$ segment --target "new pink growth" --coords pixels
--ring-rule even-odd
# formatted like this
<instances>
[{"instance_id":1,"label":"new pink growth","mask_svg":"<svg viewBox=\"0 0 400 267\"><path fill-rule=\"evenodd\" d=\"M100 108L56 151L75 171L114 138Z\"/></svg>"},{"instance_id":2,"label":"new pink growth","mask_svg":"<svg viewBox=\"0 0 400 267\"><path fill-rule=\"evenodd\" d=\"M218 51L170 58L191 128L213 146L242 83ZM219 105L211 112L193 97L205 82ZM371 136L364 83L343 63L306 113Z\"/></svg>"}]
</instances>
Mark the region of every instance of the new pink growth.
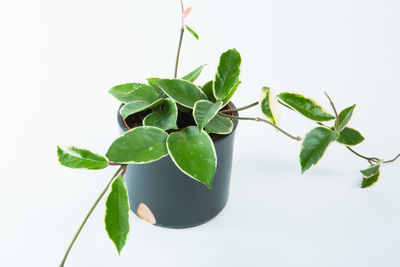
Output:
<instances>
[{"instance_id":1,"label":"new pink growth","mask_svg":"<svg viewBox=\"0 0 400 267\"><path fill-rule=\"evenodd\" d=\"M192 9L192 7L189 7L185 9L182 14L182 25L184 25L184 20L190 13Z\"/></svg>"}]
</instances>

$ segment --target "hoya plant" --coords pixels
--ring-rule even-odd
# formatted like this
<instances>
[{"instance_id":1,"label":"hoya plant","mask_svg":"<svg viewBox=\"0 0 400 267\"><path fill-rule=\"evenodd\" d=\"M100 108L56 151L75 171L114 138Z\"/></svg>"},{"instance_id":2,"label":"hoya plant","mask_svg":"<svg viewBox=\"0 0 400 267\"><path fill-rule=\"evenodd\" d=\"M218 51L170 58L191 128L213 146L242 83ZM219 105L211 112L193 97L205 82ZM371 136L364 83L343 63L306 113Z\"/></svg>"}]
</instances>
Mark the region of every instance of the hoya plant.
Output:
<instances>
[{"instance_id":1,"label":"hoya plant","mask_svg":"<svg viewBox=\"0 0 400 267\"><path fill-rule=\"evenodd\" d=\"M366 169L361 170L362 178L361 187L366 188L377 182L380 176L381 165L395 161L400 155L390 160L361 155L352 148L365 140L359 131L348 126L356 105L352 105L338 112L331 98L324 92L331 105L332 113L310 98L294 92L277 92L269 87L261 86L258 101L235 109L230 106L230 100L241 84L240 78L241 56L235 48L221 54L215 76L207 83L199 85L196 81L205 66L204 64L183 77L177 78L179 58L183 35L186 29L198 40L198 34L183 22L192 8L184 9L182 3L182 23L175 69L174 78L149 78L146 83L136 82L114 86L108 92L121 103L120 114L125 121L135 116L141 118L135 125L112 143L104 156L79 147L57 147L58 162L67 167L95 170L118 166L117 170L97 199L82 223L67 250L61 264L63 266L71 248L90 215L104 195L109 192L106 202L105 224L107 233L120 253L125 244L129 229L129 204L124 175L128 164L143 164L156 161L169 155L176 166L191 179L198 181L200 186L206 186L211 189L218 164L212 136L231 134L234 120L249 120L266 123L293 140L302 142L299 159L302 174L319 162L328 148L333 143L337 143L368 162ZM310 130L303 138L291 134L280 127L282 106L316 123L316 127ZM235 116L235 112L247 109L257 106L256 117ZM147 213L147 206L143 203L137 213ZM183 128L181 120L187 120Z\"/></svg>"}]
</instances>

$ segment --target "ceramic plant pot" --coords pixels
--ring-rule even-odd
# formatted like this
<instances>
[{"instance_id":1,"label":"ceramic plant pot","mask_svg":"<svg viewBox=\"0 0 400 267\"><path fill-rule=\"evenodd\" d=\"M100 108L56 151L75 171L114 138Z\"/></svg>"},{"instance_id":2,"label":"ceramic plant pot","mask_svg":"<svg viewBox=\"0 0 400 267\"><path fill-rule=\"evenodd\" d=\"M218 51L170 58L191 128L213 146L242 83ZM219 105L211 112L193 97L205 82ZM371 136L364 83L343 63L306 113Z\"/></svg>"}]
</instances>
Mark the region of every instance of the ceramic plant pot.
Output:
<instances>
[{"instance_id":1,"label":"ceramic plant pot","mask_svg":"<svg viewBox=\"0 0 400 267\"><path fill-rule=\"evenodd\" d=\"M220 135L213 140L217 155L217 167L213 182L212 190L203 184L191 178L179 170L168 155L154 162L146 164L132 164L128 165L125 178L129 196L131 210L136 214L139 204L144 203L155 217L157 226L173 228L186 228L196 226L204 223L215 217L225 206L228 201L234 141L234 137L238 122L235 119L233 131L228 135ZM129 129L118 112L118 122L121 134ZM235 108L231 102L230 104L231 108Z\"/></svg>"}]
</instances>

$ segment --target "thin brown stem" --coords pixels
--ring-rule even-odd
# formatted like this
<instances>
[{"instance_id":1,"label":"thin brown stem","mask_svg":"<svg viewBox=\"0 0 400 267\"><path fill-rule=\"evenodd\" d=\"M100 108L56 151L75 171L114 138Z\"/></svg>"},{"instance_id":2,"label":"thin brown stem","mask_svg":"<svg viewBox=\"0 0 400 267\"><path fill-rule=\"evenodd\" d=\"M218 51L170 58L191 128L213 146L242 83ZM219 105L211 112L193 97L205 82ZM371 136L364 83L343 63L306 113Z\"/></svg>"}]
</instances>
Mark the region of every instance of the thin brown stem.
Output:
<instances>
[{"instance_id":1,"label":"thin brown stem","mask_svg":"<svg viewBox=\"0 0 400 267\"><path fill-rule=\"evenodd\" d=\"M400 152L398 155L391 160L384 161L381 163L389 163L393 162L399 158L400 156Z\"/></svg>"},{"instance_id":2,"label":"thin brown stem","mask_svg":"<svg viewBox=\"0 0 400 267\"><path fill-rule=\"evenodd\" d=\"M338 123L338 113L334 104L332 100L329 95L328 95L326 91L324 93L327 97L333 110L335 114L336 119L335 122L335 129L337 130L339 126Z\"/></svg>"},{"instance_id":3,"label":"thin brown stem","mask_svg":"<svg viewBox=\"0 0 400 267\"><path fill-rule=\"evenodd\" d=\"M184 9L183 0L180 0L181 7L182 15L184 13Z\"/></svg>"},{"instance_id":4,"label":"thin brown stem","mask_svg":"<svg viewBox=\"0 0 400 267\"><path fill-rule=\"evenodd\" d=\"M296 111L294 109L286 104L280 100L278 98L278 103L279 103L289 109L293 111Z\"/></svg>"},{"instance_id":5,"label":"thin brown stem","mask_svg":"<svg viewBox=\"0 0 400 267\"><path fill-rule=\"evenodd\" d=\"M113 176L107 185L98 197L87 214L73 238L64 256L60 265L60 267L63 267L71 249L80 233L84 226L87 221L99 202L107 191L113 180L125 171L127 165L121 165L120 167Z\"/></svg>"},{"instance_id":6,"label":"thin brown stem","mask_svg":"<svg viewBox=\"0 0 400 267\"><path fill-rule=\"evenodd\" d=\"M223 114L228 113L238 111L244 110L252 107L258 105L259 102L254 102L254 103L238 108L234 109L230 109L221 111L221 113L225 113Z\"/></svg>"},{"instance_id":7,"label":"thin brown stem","mask_svg":"<svg viewBox=\"0 0 400 267\"><path fill-rule=\"evenodd\" d=\"M182 26L180 33L180 35L178 47L176 59L174 75L174 78L177 78L178 69L180 53L181 49L182 43L184 32L184 26Z\"/></svg>"},{"instance_id":8,"label":"thin brown stem","mask_svg":"<svg viewBox=\"0 0 400 267\"><path fill-rule=\"evenodd\" d=\"M375 157L370 157L364 156L357 152L355 150L348 146L346 146L346 148L356 155L364 159L366 159L369 163L374 162L380 161L379 160L379 159Z\"/></svg>"},{"instance_id":9,"label":"thin brown stem","mask_svg":"<svg viewBox=\"0 0 400 267\"><path fill-rule=\"evenodd\" d=\"M333 102L329 96L326 91L324 93L327 97L330 103L330 105L331 105L336 117L338 117L338 113L335 106Z\"/></svg>"},{"instance_id":10,"label":"thin brown stem","mask_svg":"<svg viewBox=\"0 0 400 267\"><path fill-rule=\"evenodd\" d=\"M267 120L257 117L241 117L228 115L223 113L219 112L219 115L233 119L240 120L251 120L260 122L260 121L268 124L272 126L276 129L292 139L296 140L297 141L301 141L302 139L301 137L297 136L297 137L290 134L282 129L271 122Z\"/></svg>"},{"instance_id":11,"label":"thin brown stem","mask_svg":"<svg viewBox=\"0 0 400 267\"><path fill-rule=\"evenodd\" d=\"M182 43L184 32L184 21L183 23L184 17L183 19L184 9L183 0L180 0L181 10L182 15L181 21L182 19L182 23L181 28L179 41L177 53L175 65L174 76L174 78L177 78L178 70L179 60Z\"/></svg>"}]
</instances>

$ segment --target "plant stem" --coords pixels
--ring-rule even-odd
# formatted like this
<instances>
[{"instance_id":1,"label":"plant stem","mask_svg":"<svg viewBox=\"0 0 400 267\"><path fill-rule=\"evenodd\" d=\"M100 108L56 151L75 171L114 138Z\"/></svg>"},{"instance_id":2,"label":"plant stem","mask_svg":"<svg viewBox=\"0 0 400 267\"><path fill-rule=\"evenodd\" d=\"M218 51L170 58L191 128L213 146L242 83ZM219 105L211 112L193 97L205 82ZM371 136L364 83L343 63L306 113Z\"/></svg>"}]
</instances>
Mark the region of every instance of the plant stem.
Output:
<instances>
[{"instance_id":1,"label":"plant stem","mask_svg":"<svg viewBox=\"0 0 400 267\"><path fill-rule=\"evenodd\" d=\"M335 122L335 128L337 131L339 126L338 123L338 113L333 102L329 96L326 91L324 93L327 97L333 110L335 114L336 119Z\"/></svg>"},{"instance_id":2,"label":"plant stem","mask_svg":"<svg viewBox=\"0 0 400 267\"><path fill-rule=\"evenodd\" d=\"M356 155L362 158L367 160L369 163L374 162L380 161L379 160L379 159L375 157L370 157L364 156L352 149L351 147L347 146L346 147L346 148Z\"/></svg>"},{"instance_id":3,"label":"plant stem","mask_svg":"<svg viewBox=\"0 0 400 267\"><path fill-rule=\"evenodd\" d=\"M244 110L252 107L258 105L259 102L254 102L254 103L238 108L234 109L230 109L221 111L220 113L224 113L224 114L232 112Z\"/></svg>"},{"instance_id":4,"label":"plant stem","mask_svg":"<svg viewBox=\"0 0 400 267\"><path fill-rule=\"evenodd\" d=\"M347 149L356 155L364 159L365 159L371 164L375 162L379 161L379 159L375 157L370 157L364 156L352 149L351 147L347 146L346 147ZM337 113L337 111L334 105L334 104L329 96L326 92L324 92L325 94L328 98L335 113L336 117L338 116ZM284 106L294 111L294 109L282 102L283 101L278 100L279 103ZM384 162L382 163L387 163L392 162L398 158L399 156L400 158L400 153L397 157L392 160ZM328 126L320 122L315 122L319 125L329 128ZM336 126L336 121L335 124Z\"/></svg>"},{"instance_id":5,"label":"plant stem","mask_svg":"<svg viewBox=\"0 0 400 267\"><path fill-rule=\"evenodd\" d=\"M180 53L181 49L182 43L184 33L184 29L183 18L182 16L182 23L181 28L179 41L177 53L175 66L174 77L175 78L177 78L178 69ZM183 0L180 0L181 8L181 12L183 17L184 9Z\"/></svg>"},{"instance_id":6,"label":"plant stem","mask_svg":"<svg viewBox=\"0 0 400 267\"><path fill-rule=\"evenodd\" d=\"M184 9L183 0L180 0L181 7L182 15L184 13Z\"/></svg>"},{"instance_id":7,"label":"plant stem","mask_svg":"<svg viewBox=\"0 0 400 267\"><path fill-rule=\"evenodd\" d=\"M393 162L399 158L400 156L400 152L396 157L391 160L384 161L381 163L389 163Z\"/></svg>"},{"instance_id":8,"label":"plant stem","mask_svg":"<svg viewBox=\"0 0 400 267\"><path fill-rule=\"evenodd\" d=\"M180 34L180 36L178 48L176 59L175 67L174 78L177 78L178 67L180 54L181 48L183 37L184 31L184 27L182 26Z\"/></svg>"},{"instance_id":9,"label":"plant stem","mask_svg":"<svg viewBox=\"0 0 400 267\"><path fill-rule=\"evenodd\" d=\"M278 103L279 103L289 109L293 111L296 111L294 109L286 104L280 100L278 98Z\"/></svg>"},{"instance_id":10,"label":"plant stem","mask_svg":"<svg viewBox=\"0 0 400 267\"><path fill-rule=\"evenodd\" d=\"M297 136L297 137L290 134L279 127L271 122L267 120L257 117L241 117L228 115L223 113L219 112L219 115L233 119L242 120L247 120L260 121L268 124L272 126L276 129L292 139L296 140L297 141L301 141L302 139L301 137Z\"/></svg>"},{"instance_id":11,"label":"plant stem","mask_svg":"<svg viewBox=\"0 0 400 267\"><path fill-rule=\"evenodd\" d=\"M119 169L116 172L107 185L96 200L86 216L80 226L78 230L74 236L64 256L60 265L60 267L63 267L70 251L73 245L84 226L90 216L97 205L108 189L114 179L119 176L120 173L125 171L127 165L121 165Z\"/></svg>"}]
</instances>

